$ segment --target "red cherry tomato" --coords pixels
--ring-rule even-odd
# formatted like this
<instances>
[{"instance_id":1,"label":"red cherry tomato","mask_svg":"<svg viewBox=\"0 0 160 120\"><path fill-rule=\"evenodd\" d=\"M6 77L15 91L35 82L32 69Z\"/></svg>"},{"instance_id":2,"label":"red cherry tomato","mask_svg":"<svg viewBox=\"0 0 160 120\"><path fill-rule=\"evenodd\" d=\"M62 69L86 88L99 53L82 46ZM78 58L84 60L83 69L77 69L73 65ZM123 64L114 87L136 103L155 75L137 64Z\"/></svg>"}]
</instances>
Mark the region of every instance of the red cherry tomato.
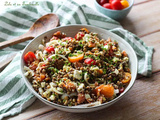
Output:
<instances>
[{"instance_id":1,"label":"red cherry tomato","mask_svg":"<svg viewBox=\"0 0 160 120\"><path fill-rule=\"evenodd\" d=\"M124 92L124 88L123 87L119 89L119 93L123 93Z\"/></svg>"},{"instance_id":2,"label":"red cherry tomato","mask_svg":"<svg viewBox=\"0 0 160 120\"><path fill-rule=\"evenodd\" d=\"M96 65L95 59L94 61L92 58L88 58L86 59L85 59L84 63L91 65Z\"/></svg>"},{"instance_id":3,"label":"red cherry tomato","mask_svg":"<svg viewBox=\"0 0 160 120\"><path fill-rule=\"evenodd\" d=\"M50 46L48 48L47 46L45 50L49 53L55 52L54 51L54 47Z\"/></svg>"},{"instance_id":4,"label":"red cherry tomato","mask_svg":"<svg viewBox=\"0 0 160 120\"><path fill-rule=\"evenodd\" d=\"M112 9L111 6L111 4L110 3L106 3L102 5L103 7L108 9Z\"/></svg>"},{"instance_id":5,"label":"red cherry tomato","mask_svg":"<svg viewBox=\"0 0 160 120\"><path fill-rule=\"evenodd\" d=\"M101 5L102 5L109 2L109 0L100 0L99 3Z\"/></svg>"},{"instance_id":6,"label":"red cherry tomato","mask_svg":"<svg viewBox=\"0 0 160 120\"><path fill-rule=\"evenodd\" d=\"M123 9L123 7L120 1L121 0L112 0L111 2L111 6L113 10L119 10Z\"/></svg>"},{"instance_id":7,"label":"red cherry tomato","mask_svg":"<svg viewBox=\"0 0 160 120\"><path fill-rule=\"evenodd\" d=\"M109 0L110 5L112 1L115 1L113 0ZM116 1L120 1L122 0L118 0Z\"/></svg>"},{"instance_id":8,"label":"red cherry tomato","mask_svg":"<svg viewBox=\"0 0 160 120\"><path fill-rule=\"evenodd\" d=\"M74 39L71 37L66 37L62 39L66 40L71 41Z\"/></svg>"},{"instance_id":9,"label":"red cherry tomato","mask_svg":"<svg viewBox=\"0 0 160 120\"><path fill-rule=\"evenodd\" d=\"M81 40L84 36L84 33L82 32L78 32L75 36L76 41L77 40Z\"/></svg>"},{"instance_id":10,"label":"red cherry tomato","mask_svg":"<svg viewBox=\"0 0 160 120\"><path fill-rule=\"evenodd\" d=\"M34 53L30 51L29 52L25 54L24 59L24 60L26 64L31 64L35 59L36 61L36 57Z\"/></svg>"}]
</instances>

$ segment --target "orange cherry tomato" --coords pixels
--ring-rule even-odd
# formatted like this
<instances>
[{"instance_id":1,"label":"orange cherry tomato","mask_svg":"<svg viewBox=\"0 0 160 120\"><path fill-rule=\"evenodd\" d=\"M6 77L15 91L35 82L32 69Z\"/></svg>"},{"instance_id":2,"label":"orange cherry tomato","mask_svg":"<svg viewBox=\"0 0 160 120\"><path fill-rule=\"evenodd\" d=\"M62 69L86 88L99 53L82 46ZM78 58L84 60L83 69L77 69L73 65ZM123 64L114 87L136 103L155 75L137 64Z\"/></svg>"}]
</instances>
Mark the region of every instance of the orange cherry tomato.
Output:
<instances>
[{"instance_id":1,"label":"orange cherry tomato","mask_svg":"<svg viewBox=\"0 0 160 120\"><path fill-rule=\"evenodd\" d=\"M69 57L68 56L69 61L73 63L73 62L77 62L83 59L84 55L85 54L76 54L76 55Z\"/></svg>"},{"instance_id":2,"label":"orange cherry tomato","mask_svg":"<svg viewBox=\"0 0 160 120\"><path fill-rule=\"evenodd\" d=\"M121 82L124 84L126 84L130 82L131 78L131 74L127 72L123 73L125 74L125 76L123 80Z\"/></svg>"},{"instance_id":3,"label":"orange cherry tomato","mask_svg":"<svg viewBox=\"0 0 160 120\"><path fill-rule=\"evenodd\" d=\"M128 7L129 7L129 2L126 0L121 0L121 5L122 3L123 9L124 9Z\"/></svg>"},{"instance_id":4,"label":"orange cherry tomato","mask_svg":"<svg viewBox=\"0 0 160 120\"><path fill-rule=\"evenodd\" d=\"M36 61L36 57L34 53L30 51L29 52L25 54L24 59L24 60L26 64L31 64L35 59Z\"/></svg>"},{"instance_id":5,"label":"orange cherry tomato","mask_svg":"<svg viewBox=\"0 0 160 120\"><path fill-rule=\"evenodd\" d=\"M114 94L114 87L112 85L108 84L109 85L104 85L102 88L100 93L104 95L104 96L108 98L112 98Z\"/></svg>"}]
</instances>

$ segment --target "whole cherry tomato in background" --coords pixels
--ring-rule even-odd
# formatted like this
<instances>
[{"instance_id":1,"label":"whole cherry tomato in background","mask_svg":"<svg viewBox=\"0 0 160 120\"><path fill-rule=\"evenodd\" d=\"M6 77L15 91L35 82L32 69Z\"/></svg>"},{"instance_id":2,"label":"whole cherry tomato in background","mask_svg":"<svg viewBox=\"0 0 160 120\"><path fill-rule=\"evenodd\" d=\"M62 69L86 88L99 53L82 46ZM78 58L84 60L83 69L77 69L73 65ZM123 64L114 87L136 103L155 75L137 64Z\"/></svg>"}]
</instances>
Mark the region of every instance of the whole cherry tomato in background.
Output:
<instances>
[{"instance_id":1,"label":"whole cherry tomato in background","mask_svg":"<svg viewBox=\"0 0 160 120\"><path fill-rule=\"evenodd\" d=\"M112 0L111 5L112 9L115 10L121 10L123 7L120 0Z\"/></svg>"},{"instance_id":2,"label":"whole cherry tomato in background","mask_svg":"<svg viewBox=\"0 0 160 120\"><path fill-rule=\"evenodd\" d=\"M102 5L109 2L109 0L100 0L99 3L101 5Z\"/></svg>"},{"instance_id":3,"label":"whole cherry tomato in background","mask_svg":"<svg viewBox=\"0 0 160 120\"><path fill-rule=\"evenodd\" d=\"M112 9L111 4L110 3L106 3L102 5L103 7L108 9Z\"/></svg>"},{"instance_id":4,"label":"whole cherry tomato in background","mask_svg":"<svg viewBox=\"0 0 160 120\"><path fill-rule=\"evenodd\" d=\"M129 2L126 0L100 0L99 3L102 7L109 9L116 10L121 10L126 8L129 7Z\"/></svg>"}]
</instances>

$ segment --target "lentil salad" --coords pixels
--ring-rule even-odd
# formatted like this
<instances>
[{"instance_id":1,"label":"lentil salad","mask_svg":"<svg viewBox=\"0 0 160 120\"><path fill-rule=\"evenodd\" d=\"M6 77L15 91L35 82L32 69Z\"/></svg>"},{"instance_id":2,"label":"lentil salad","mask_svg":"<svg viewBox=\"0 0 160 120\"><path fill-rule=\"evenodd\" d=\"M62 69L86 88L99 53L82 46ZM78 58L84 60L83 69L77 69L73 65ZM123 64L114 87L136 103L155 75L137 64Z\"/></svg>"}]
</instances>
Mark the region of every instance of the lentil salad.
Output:
<instances>
[{"instance_id":1,"label":"lentil salad","mask_svg":"<svg viewBox=\"0 0 160 120\"><path fill-rule=\"evenodd\" d=\"M55 32L49 42L45 43L44 39L39 46L39 50L35 51L34 53L30 51L24 56L24 60L27 66L24 66L25 74L32 84L33 88L44 98L50 101L61 105L70 106L74 106L79 104L83 104L97 102L104 103L109 101L115 98L121 94L125 89L129 83L131 79L131 75L129 65L129 59L125 51L121 51L116 41L109 38L105 39L100 39L97 33L89 32L86 28L82 28L75 36L74 38L70 37L66 37L66 34L60 31Z\"/></svg>"}]
</instances>

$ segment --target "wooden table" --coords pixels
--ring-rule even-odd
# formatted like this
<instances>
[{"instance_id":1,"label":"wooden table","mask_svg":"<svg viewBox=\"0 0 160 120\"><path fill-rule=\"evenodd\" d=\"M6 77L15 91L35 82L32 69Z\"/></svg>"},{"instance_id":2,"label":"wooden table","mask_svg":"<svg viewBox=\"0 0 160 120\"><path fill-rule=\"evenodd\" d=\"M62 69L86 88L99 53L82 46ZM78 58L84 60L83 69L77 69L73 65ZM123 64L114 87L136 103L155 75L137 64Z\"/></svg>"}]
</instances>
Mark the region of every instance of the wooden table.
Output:
<instances>
[{"instance_id":1,"label":"wooden table","mask_svg":"<svg viewBox=\"0 0 160 120\"><path fill-rule=\"evenodd\" d=\"M119 101L113 105L105 109L96 112L81 114L69 113L58 110L46 105L37 99L31 106L20 114L12 117L4 118L13 120L11 119L19 120L23 119L40 120L95 120L93 119L100 120L160 120L160 64L159 53L160 49L159 44L160 46L160 0L136 0L133 7L127 18L121 21L120 22L124 28L130 31L138 36L149 46L153 46L155 51L153 57L153 73L152 77L148 78L144 77L139 77L136 81L132 89L128 92L126 96ZM89 0L80 0L76 2L85 3L93 7L93 1Z\"/></svg>"}]
</instances>

